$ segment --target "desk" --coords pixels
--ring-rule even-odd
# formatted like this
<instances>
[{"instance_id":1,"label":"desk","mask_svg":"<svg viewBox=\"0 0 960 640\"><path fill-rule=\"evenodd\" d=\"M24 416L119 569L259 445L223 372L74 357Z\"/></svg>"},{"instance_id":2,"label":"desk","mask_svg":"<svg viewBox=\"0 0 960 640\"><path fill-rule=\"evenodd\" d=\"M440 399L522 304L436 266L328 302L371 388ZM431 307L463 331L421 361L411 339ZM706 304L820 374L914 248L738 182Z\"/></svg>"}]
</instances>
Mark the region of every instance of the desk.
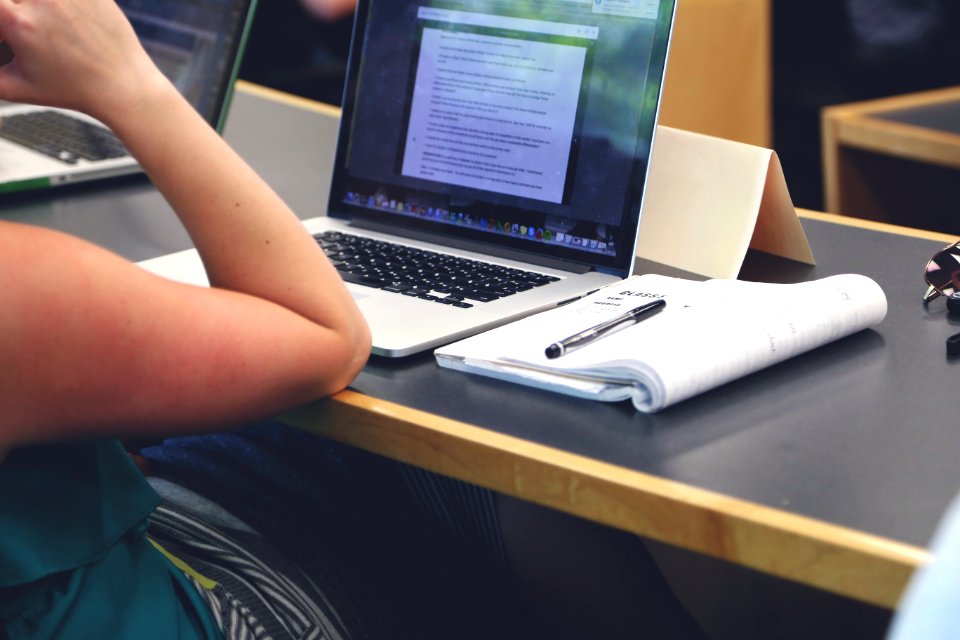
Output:
<instances>
[{"instance_id":1,"label":"desk","mask_svg":"<svg viewBox=\"0 0 960 640\"><path fill-rule=\"evenodd\" d=\"M927 559L925 545L946 505L960 486L960 433L955 416L957 363L945 359L944 338L960 329L946 317L943 305L921 306L923 264L946 238L879 225L851 226L850 220L810 213L802 220L820 265L812 267L752 254L742 277L789 282L849 271L867 274L879 282L891 301L888 318L877 330L864 332L651 416L636 414L628 404L594 403L437 368L430 353L398 361L374 358L348 391L287 415L294 425L370 450L684 548L867 602L893 608L911 571ZM225 135L305 218L322 211L336 125L336 111L242 84ZM188 241L160 196L145 182L122 182L109 189L85 188L6 203L2 216L71 231L137 260L188 246Z\"/></svg>"},{"instance_id":2,"label":"desk","mask_svg":"<svg viewBox=\"0 0 960 640\"><path fill-rule=\"evenodd\" d=\"M877 605L894 607L911 572L928 558L923 548L941 513L960 485L960 434L950 413L957 369L945 357L944 338L959 330L938 311L924 312L919 300L919 275L908 266L923 263L940 242L851 227L810 217L803 222L821 266L808 269L755 255L747 276L791 282L849 271L864 272L879 281L891 300L890 314L882 326L765 371L652 416L636 414L629 404L611 405L583 401L438 369L429 354L400 362L374 359L347 392L289 415L292 424L359 447L664 542ZM917 381L926 374L933 376L939 399L919 393Z\"/></svg>"},{"instance_id":3,"label":"desk","mask_svg":"<svg viewBox=\"0 0 960 640\"><path fill-rule=\"evenodd\" d=\"M881 99L829 107L822 111L822 145L824 181L827 210L831 212L960 234L960 217L956 212L956 203L960 198L960 86Z\"/></svg>"}]
</instances>

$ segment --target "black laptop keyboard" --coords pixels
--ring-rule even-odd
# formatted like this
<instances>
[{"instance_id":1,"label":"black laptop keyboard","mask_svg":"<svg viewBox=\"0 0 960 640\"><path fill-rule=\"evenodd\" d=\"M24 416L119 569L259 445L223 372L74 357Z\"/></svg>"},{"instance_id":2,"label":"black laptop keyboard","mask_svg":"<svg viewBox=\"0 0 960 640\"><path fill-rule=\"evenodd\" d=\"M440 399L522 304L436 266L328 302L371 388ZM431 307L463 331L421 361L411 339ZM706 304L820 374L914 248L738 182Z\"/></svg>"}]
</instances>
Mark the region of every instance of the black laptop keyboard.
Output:
<instances>
[{"instance_id":1,"label":"black laptop keyboard","mask_svg":"<svg viewBox=\"0 0 960 640\"><path fill-rule=\"evenodd\" d=\"M0 137L22 145L69 164L75 164L81 158L91 161L122 157L128 155L126 148L112 132L106 128L68 115L57 111L38 111L5 116L0 123Z\"/></svg>"},{"instance_id":2,"label":"black laptop keyboard","mask_svg":"<svg viewBox=\"0 0 960 640\"><path fill-rule=\"evenodd\" d=\"M480 302L488 302L553 282L560 278L410 247L394 243L337 232L323 232L314 236L345 281L433 301L462 308L469 308Z\"/></svg>"}]
</instances>

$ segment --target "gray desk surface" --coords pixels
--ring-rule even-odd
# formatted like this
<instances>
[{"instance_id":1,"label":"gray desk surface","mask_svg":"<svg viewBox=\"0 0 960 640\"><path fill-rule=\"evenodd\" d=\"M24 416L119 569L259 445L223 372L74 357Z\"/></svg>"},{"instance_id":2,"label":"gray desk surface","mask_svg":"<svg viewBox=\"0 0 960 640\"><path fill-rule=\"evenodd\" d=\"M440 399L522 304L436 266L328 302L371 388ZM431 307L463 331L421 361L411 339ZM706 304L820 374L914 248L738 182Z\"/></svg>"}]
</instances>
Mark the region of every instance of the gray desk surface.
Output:
<instances>
[{"instance_id":1,"label":"gray desk surface","mask_svg":"<svg viewBox=\"0 0 960 640\"><path fill-rule=\"evenodd\" d=\"M638 414L629 403L609 404L587 402L438 368L429 354L398 363L376 357L351 387L362 393L643 472L916 545L925 545L944 507L960 487L960 420L954 410L960 391L960 362L945 358L945 337L960 330L960 322L946 319L942 300L926 311L918 300L923 288L919 270L939 244L805 220L804 227L822 264L812 270L788 263L775 271L764 267L755 279L794 281L847 272L863 273L875 279L888 295L890 307L884 324L653 415Z\"/></svg>"},{"instance_id":2,"label":"gray desk surface","mask_svg":"<svg viewBox=\"0 0 960 640\"><path fill-rule=\"evenodd\" d=\"M788 541L808 530L808 520L867 534L865 547L853 551L883 565L877 573L891 583L875 592L847 584L871 579L857 574L856 561L838 580L820 576L835 558L797 559L815 568L783 569L779 560L743 559L745 565L891 607L911 569L924 559L923 549L945 506L960 487L960 421L955 417L960 363L946 358L944 339L960 330L960 323L947 318L942 300L922 307L922 266L942 242L805 219L803 223L820 264L809 267L759 254L749 256L741 278L789 282L848 272L860 272L877 280L889 298L889 315L882 325L650 416L636 413L627 403L605 404L579 400L437 368L430 353L398 361L374 358L355 382L343 405L383 402L383 407L407 407L439 418L442 425L467 425L606 465L601 471L622 470L628 483L651 477L760 507L760 515L740 513L739 521L753 524L771 514L787 523L778 530ZM249 88L237 94L225 136L304 218L323 212L337 116L271 100ZM134 260L186 247L189 242L166 205L147 182L127 182L11 200L1 210L4 218L59 228L103 244ZM645 521L629 529L739 562L740 552L693 541L698 532L652 530L657 524ZM619 503L597 516L568 483L568 510L617 525L627 507ZM514 480L499 480L504 469L488 482L476 468L458 475L536 500L536 491ZM331 435L389 454L393 445L365 441L359 426L350 432ZM727 520L695 526L716 526L722 538ZM373 406L366 415L390 413ZM330 402L319 403L322 421ZM710 514L727 507L710 504ZM429 445L440 452L442 442Z\"/></svg>"}]
</instances>

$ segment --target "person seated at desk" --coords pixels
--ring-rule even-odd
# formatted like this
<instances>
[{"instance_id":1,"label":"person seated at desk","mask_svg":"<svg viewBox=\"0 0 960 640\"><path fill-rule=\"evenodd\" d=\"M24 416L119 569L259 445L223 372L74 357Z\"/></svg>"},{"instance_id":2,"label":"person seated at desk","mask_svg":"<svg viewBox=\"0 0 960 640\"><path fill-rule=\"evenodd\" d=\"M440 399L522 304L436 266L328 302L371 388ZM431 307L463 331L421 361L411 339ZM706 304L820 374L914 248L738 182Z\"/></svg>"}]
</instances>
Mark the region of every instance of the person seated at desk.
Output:
<instances>
[{"instance_id":1,"label":"person seated at desk","mask_svg":"<svg viewBox=\"0 0 960 640\"><path fill-rule=\"evenodd\" d=\"M221 625L190 580L143 536L146 520L159 500L112 436L141 436L219 428L266 416L342 389L364 365L370 349L370 334L349 293L294 214L200 117L151 61L113 0L1 0L0 35L16 57L0 71L0 99L83 110L112 127L178 214L204 259L213 288L189 287L156 277L106 251L63 233L0 221L3 311L0 315L0 408L0 618L3 637L219 638Z\"/></svg>"},{"instance_id":2,"label":"person seated at desk","mask_svg":"<svg viewBox=\"0 0 960 640\"><path fill-rule=\"evenodd\" d=\"M316 543L315 555L369 555L374 561L355 571L370 580L357 602L326 591L266 539L208 499L171 488L164 506L115 438L194 433L245 424L344 388L364 365L370 350L369 330L340 279L296 217L273 191L210 129L150 60L114 0L0 0L0 37L16 56L0 70L0 98L83 110L110 126L122 139L182 221L203 258L212 288L191 287L159 278L90 243L50 230L0 220L0 265L3 308L0 327L0 639L80 638L349 637L445 638L441 614L422 608L445 584L428 582L445 557L433 550L401 544L413 538L391 540L380 549L323 548L323 530L298 532ZM321 525L347 543L365 505L354 503L338 512L324 513ZM200 572L171 551L172 545L207 560L216 577ZM349 497L351 487L330 484L315 491Z\"/></svg>"}]
</instances>

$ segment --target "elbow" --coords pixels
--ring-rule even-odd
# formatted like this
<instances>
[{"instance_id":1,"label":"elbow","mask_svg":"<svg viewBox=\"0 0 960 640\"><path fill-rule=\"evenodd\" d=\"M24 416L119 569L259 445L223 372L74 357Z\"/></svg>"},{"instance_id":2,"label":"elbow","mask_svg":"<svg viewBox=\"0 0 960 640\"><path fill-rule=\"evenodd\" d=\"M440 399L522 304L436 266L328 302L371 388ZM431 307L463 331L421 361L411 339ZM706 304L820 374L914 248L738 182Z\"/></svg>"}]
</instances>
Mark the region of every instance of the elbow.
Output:
<instances>
[{"instance_id":1,"label":"elbow","mask_svg":"<svg viewBox=\"0 0 960 640\"><path fill-rule=\"evenodd\" d=\"M327 396L345 389L356 377L368 361L372 346L372 338L369 328L364 320L361 318L344 329L338 342L337 352L331 363L333 367L332 375L328 368L322 391L322 395Z\"/></svg>"},{"instance_id":2,"label":"elbow","mask_svg":"<svg viewBox=\"0 0 960 640\"><path fill-rule=\"evenodd\" d=\"M354 328L353 328L349 361L347 364L347 374L349 378L343 385L343 389L356 377L368 361L371 354L372 344L372 336L366 321L361 318Z\"/></svg>"}]
</instances>

